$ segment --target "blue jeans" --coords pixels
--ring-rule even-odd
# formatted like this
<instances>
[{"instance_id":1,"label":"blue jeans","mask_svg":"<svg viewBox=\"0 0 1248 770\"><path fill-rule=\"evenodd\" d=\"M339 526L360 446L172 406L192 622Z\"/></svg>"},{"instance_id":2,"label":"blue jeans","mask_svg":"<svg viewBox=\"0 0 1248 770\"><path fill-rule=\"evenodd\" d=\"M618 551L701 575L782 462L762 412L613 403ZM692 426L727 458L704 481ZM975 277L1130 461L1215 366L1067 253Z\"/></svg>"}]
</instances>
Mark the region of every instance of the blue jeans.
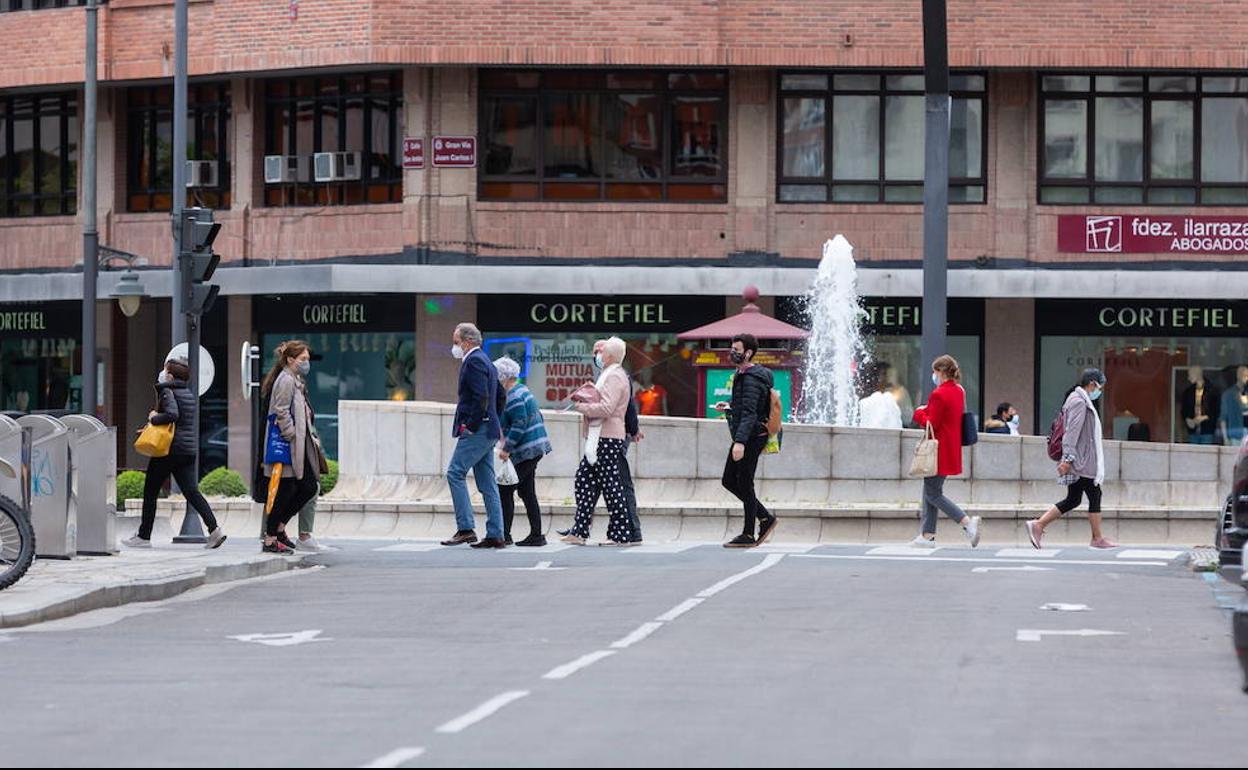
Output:
<instances>
[{"instance_id":1,"label":"blue jeans","mask_svg":"<svg viewBox=\"0 0 1248 770\"><path fill-rule=\"evenodd\" d=\"M454 506L458 530L465 531L475 529L474 511L466 484L467 472L472 469L478 490L484 499L487 518L487 538L503 539L503 519L500 496L495 475L494 460L495 439L485 432L471 435L464 435L459 438L447 472L447 476Z\"/></svg>"}]
</instances>

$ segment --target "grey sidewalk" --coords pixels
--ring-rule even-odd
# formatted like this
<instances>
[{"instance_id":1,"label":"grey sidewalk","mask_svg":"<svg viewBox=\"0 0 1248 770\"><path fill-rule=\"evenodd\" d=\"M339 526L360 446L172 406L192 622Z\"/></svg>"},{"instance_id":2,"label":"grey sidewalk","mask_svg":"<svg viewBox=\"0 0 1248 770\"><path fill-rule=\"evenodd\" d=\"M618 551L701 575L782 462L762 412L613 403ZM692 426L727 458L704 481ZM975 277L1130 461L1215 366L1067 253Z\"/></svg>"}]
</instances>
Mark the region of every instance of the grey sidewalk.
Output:
<instances>
[{"instance_id":1,"label":"grey sidewalk","mask_svg":"<svg viewBox=\"0 0 1248 770\"><path fill-rule=\"evenodd\" d=\"M157 545L150 550L123 549L119 555L84 557L69 561L37 560L26 576L13 587L0 592L0 629L18 627L65 617L88 611L138 602L158 601L200 586L274 574L301 566L303 555L279 556L261 553L256 539L229 541L218 550L208 551L197 545Z\"/></svg>"}]
</instances>

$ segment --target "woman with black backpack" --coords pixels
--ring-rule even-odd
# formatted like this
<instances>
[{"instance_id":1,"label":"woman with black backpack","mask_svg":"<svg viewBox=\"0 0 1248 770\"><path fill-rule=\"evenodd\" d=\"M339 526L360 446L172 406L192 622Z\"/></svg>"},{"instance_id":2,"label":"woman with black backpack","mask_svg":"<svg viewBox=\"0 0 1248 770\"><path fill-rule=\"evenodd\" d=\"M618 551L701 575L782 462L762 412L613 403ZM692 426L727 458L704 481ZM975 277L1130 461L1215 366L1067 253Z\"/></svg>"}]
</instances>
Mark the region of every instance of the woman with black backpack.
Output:
<instances>
[{"instance_id":1,"label":"woman with black backpack","mask_svg":"<svg viewBox=\"0 0 1248 770\"><path fill-rule=\"evenodd\" d=\"M1091 533L1091 547L1102 549L1117 548L1116 544L1105 538L1102 531L1101 500L1105 468L1102 424L1095 406L1107 384L1106 376L1098 369L1091 368L1084 371L1078 384L1069 391L1059 418L1054 423L1050 438L1050 443L1057 443L1059 430L1061 451L1057 471L1060 483L1068 488L1067 498L1051 507L1040 519L1024 522L1031 544L1039 550L1046 527L1081 504L1084 494L1088 496ZM1056 454L1051 446L1050 456Z\"/></svg>"}]
</instances>

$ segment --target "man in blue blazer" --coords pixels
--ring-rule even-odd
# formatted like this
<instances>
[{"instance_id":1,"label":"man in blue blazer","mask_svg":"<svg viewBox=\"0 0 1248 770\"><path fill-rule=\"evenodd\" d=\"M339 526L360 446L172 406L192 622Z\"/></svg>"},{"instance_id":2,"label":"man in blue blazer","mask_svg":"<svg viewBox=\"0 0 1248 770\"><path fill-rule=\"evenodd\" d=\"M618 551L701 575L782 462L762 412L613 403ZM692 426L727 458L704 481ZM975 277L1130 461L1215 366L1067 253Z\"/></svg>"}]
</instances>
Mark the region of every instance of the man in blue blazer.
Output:
<instances>
[{"instance_id":1,"label":"man in blue blazer","mask_svg":"<svg viewBox=\"0 0 1248 770\"><path fill-rule=\"evenodd\" d=\"M482 334L474 324L464 323L458 325L453 335L452 355L461 361L458 390L458 402L451 434L458 439L447 473L457 521L457 533L442 545L454 546L466 543L475 548L505 548L501 502L495 474L494 452L501 435L499 414L504 410L506 395L500 384L496 368L482 349ZM485 503L487 518L487 537L479 542L475 533L474 511L466 484L466 474L471 469Z\"/></svg>"}]
</instances>

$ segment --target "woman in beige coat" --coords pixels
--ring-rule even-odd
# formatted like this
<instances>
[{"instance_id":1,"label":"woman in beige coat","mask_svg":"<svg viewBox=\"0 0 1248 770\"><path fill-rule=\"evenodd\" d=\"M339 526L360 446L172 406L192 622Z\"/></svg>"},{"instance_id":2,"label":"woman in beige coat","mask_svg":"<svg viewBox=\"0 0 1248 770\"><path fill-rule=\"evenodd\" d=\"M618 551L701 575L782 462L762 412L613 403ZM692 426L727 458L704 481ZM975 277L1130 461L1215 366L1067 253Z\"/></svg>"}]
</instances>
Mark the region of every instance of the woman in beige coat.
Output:
<instances>
[{"instance_id":1,"label":"woman in beige coat","mask_svg":"<svg viewBox=\"0 0 1248 770\"><path fill-rule=\"evenodd\" d=\"M327 464L314 428L314 416L307 397L306 378L310 370L310 348L302 340L291 340L280 345L275 352L274 365L262 384L261 393L270 399L269 416L276 418L276 424L283 438L291 444L292 462L281 469L281 479L274 504L267 521L263 551L288 555L297 546L285 533L285 526L318 492L320 474L327 470ZM265 477L273 477L274 466L265 464Z\"/></svg>"}]
</instances>

